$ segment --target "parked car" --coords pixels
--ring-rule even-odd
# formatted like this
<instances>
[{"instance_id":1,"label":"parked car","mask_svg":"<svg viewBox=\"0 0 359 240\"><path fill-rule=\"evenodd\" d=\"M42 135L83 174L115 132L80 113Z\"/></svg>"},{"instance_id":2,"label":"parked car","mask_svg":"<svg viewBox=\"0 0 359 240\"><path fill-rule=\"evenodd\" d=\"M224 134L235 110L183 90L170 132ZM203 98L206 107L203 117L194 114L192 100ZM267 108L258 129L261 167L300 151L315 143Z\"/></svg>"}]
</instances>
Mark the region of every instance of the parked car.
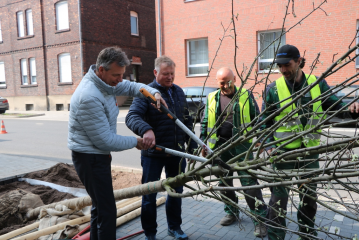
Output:
<instances>
[{"instance_id":1,"label":"parked car","mask_svg":"<svg viewBox=\"0 0 359 240\"><path fill-rule=\"evenodd\" d=\"M342 100L344 103L348 105L353 99L359 96L359 85L352 85L352 86L345 88L335 94L338 98L345 96ZM354 120L351 118L344 118L334 117L328 122L333 123L337 123L350 121ZM356 125L355 123L353 124L349 124L348 126L352 127ZM333 86L329 87L332 88L333 88ZM359 100L356 101L359 102ZM353 91L355 92L352 92ZM353 93L350 93L351 92ZM348 94L350 95L347 95Z\"/></svg>"},{"instance_id":2,"label":"parked car","mask_svg":"<svg viewBox=\"0 0 359 240\"><path fill-rule=\"evenodd\" d=\"M8 110L9 110L9 104L7 99L0 97L0 114L7 112L5 111Z\"/></svg>"},{"instance_id":3,"label":"parked car","mask_svg":"<svg viewBox=\"0 0 359 240\"><path fill-rule=\"evenodd\" d=\"M199 108L200 111L197 117L197 122L199 122L203 114L204 108L207 101L207 98L208 94L214 91L218 90L218 88L212 87L201 87L184 87L183 90L186 96L187 101L189 108L190 115L194 118L196 115ZM201 95L202 97L202 102L201 99Z\"/></svg>"}]
</instances>

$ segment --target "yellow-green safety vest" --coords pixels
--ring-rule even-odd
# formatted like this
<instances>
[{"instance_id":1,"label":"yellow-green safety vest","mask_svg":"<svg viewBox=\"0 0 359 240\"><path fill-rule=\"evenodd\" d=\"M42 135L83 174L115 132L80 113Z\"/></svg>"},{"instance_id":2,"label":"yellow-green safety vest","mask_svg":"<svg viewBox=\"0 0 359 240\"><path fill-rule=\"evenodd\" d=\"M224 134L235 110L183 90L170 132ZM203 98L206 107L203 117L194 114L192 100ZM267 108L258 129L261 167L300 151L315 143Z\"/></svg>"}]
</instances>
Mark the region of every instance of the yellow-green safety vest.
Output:
<instances>
[{"instance_id":1,"label":"yellow-green safety vest","mask_svg":"<svg viewBox=\"0 0 359 240\"><path fill-rule=\"evenodd\" d=\"M302 131L303 131L303 127L299 117L297 113L292 117L296 119L287 121L274 132L274 139L279 140L293 135L293 137ZM284 148L289 149L301 148L302 143L307 147L319 146L320 142L320 136L321 130L316 130L316 132L310 133L301 138L296 139L296 140L284 146ZM281 101L287 98L289 98L279 104L281 108L292 100L288 87L285 80L283 76L275 81L276 84L279 101ZM317 125L322 114L317 114L317 112L321 113L323 110L321 104L321 100L317 100L313 105L313 113L309 119L304 130L307 130ZM275 117L274 121L277 122L284 118L288 114L297 108L294 103L282 111L279 115ZM314 99L322 94L318 83L310 91L311 96L313 100ZM317 80L315 76L305 74L309 86ZM277 143L277 146L281 145L289 140L282 141L284 142ZM322 118L325 119L325 116Z\"/></svg>"},{"instance_id":2,"label":"yellow-green safety vest","mask_svg":"<svg viewBox=\"0 0 359 240\"><path fill-rule=\"evenodd\" d=\"M253 128L249 126L250 121L251 123L250 112L249 95L247 90L243 88L242 87L241 93L239 98L240 114L241 128L245 128L244 133L243 131L244 134L252 129ZM208 111L208 115L207 134L209 135L214 127L217 119L216 118L216 109L217 105L216 98L216 94L221 90L217 90L219 91L212 92L208 94L207 107ZM218 139L217 135L215 130L208 140L208 144L211 149L215 149L214 148ZM239 91L239 87L236 87L237 91ZM252 143L252 140L248 141Z\"/></svg>"}]
</instances>

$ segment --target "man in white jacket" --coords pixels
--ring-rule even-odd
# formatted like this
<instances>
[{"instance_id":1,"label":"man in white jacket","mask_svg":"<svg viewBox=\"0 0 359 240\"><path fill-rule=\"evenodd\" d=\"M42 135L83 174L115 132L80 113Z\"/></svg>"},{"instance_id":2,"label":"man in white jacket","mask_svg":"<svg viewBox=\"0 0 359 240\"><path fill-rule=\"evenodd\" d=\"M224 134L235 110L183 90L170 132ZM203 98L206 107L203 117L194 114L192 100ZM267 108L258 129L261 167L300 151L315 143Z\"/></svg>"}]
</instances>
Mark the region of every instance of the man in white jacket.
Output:
<instances>
[{"instance_id":1,"label":"man in white jacket","mask_svg":"<svg viewBox=\"0 0 359 240\"><path fill-rule=\"evenodd\" d=\"M143 142L143 139L130 136L125 136L117 135L117 118L119 110L116 100L116 96L124 96L143 97L139 90L144 88L157 98L157 108L159 108L161 103L167 106L165 102L160 95L159 91L146 85L132 82L122 79L126 68L130 63L125 53L119 47L110 47L102 50L99 54L96 64L91 66L88 72L84 77L71 98L71 107L69 121L68 146L72 153L72 159L76 170L80 178L92 200L91 221L91 240L116 240L116 207L113 192L111 173L111 151L121 151L133 148L143 149L147 149L154 146L151 142Z\"/></svg>"}]
</instances>

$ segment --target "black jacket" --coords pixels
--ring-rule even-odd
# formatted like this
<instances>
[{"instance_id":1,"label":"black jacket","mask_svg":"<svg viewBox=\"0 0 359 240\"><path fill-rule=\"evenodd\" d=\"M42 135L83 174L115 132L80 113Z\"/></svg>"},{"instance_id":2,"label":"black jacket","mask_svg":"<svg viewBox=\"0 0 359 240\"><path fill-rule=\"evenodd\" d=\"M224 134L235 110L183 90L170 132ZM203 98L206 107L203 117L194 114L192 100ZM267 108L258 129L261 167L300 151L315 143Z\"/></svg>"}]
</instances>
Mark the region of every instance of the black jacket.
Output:
<instances>
[{"instance_id":1,"label":"black jacket","mask_svg":"<svg viewBox=\"0 0 359 240\"><path fill-rule=\"evenodd\" d=\"M149 100L145 98L135 98L126 117L126 124L128 128L138 135L142 137L147 130L152 129L155 135L156 141L156 145L160 145L164 147L184 152L185 148L184 144L188 142L189 136L181 129L166 115L160 112L151 105ZM194 128L192 119L189 115L188 107L184 92L180 87L174 84L171 88L172 92L173 104L167 91L164 87L158 85L155 80L148 85L159 90L164 100L165 100L170 111L175 114L178 119L186 125L190 129ZM141 154L144 156L155 157L172 157L170 155L150 149L148 150L142 150ZM191 141L189 150L191 151L197 147L197 145L192 139Z\"/></svg>"}]
</instances>

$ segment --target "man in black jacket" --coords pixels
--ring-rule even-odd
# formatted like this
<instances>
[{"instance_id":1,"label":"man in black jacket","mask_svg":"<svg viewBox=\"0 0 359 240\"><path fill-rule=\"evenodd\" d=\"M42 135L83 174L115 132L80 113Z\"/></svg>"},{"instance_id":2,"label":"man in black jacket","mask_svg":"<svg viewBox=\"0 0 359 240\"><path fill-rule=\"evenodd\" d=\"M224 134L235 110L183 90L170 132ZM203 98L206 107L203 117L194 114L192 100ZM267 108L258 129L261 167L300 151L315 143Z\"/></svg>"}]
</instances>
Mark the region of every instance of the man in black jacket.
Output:
<instances>
[{"instance_id":1,"label":"man in black jacket","mask_svg":"<svg viewBox=\"0 0 359 240\"><path fill-rule=\"evenodd\" d=\"M189 137L166 115L153 108L149 100L140 98L136 98L131 106L126 119L126 126L136 134L143 137L143 141L144 149L151 148L156 144L179 151L184 151L186 142L188 143ZM183 90L177 85L173 84L175 73L175 63L169 58L165 56L160 56L155 61L155 65L154 74L156 78L149 86L159 90L163 98L166 102L171 112L191 130L193 126L191 115L189 115L187 102ZM187 162L183 159L180 170L179 166L181 158L158 152L153 149L141 150L141 164L143 169L142 182L145 183L159 180L163 167L165 167L166 177L173 177L178 175L179 171L184 172ZM142 201L141 221L147 240L156 239L157 228L156 217L156 193L143 196ZM180 226L182 222L181 215L181 198L175 198L168 196L166 203L166 211L168 226L168 235L175 237L177 239L188 239L187 235L182 231ZM189 148L190 152L198 146L192 139ZM174 189L178 193L183 193L183 187L179 187Z\"/></svg>"}]
</instances>

